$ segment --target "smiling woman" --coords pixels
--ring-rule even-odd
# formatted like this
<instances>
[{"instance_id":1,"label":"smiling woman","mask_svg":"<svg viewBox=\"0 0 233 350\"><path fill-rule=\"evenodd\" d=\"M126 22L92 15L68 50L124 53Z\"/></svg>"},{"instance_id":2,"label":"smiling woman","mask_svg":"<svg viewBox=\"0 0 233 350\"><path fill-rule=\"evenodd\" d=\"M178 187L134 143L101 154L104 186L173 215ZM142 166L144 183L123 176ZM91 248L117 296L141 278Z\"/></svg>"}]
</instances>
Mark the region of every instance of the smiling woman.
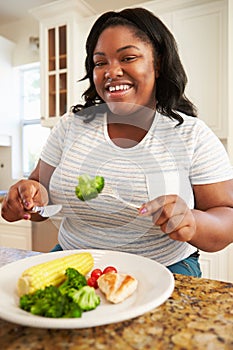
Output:
<instances>
[{"instance_id":1,"label":"smiling woman","mask_svg":"<svg viewBox=\"0 0 233 350\"><path fill-rule=\"evenodd\" d=\"M110 11L100 16L93 25L86 42L86 75L89 85L84 94L84 104L73 106L71 111L62 117L53 129L41 153L40 160L28 180L23 180L12 186L2 208L3 217L10 222L23 218L38 220L29 210L35 205L43 205L44 201L40 194L46 190L52 203L61 203L63 219L59 232L59 246L55 249L99 249L121 251L144 256L162 264L175 273L197 276L201 275L198 249L214 252L222 249L232 243L233 209L233 172L224 147L204 122L198 119L195 107L185 95L187 78L179 56L175 39L171 33L158 17L143 8L130 8L118 12ZM105 187L100 196L87 201L79 200L75 194L77 179L81 174L104 177ZM132 202L139 210L121 202L117 198L104 196L105 188L110 188L127 202Z\"/></svg>"}]
</instances>

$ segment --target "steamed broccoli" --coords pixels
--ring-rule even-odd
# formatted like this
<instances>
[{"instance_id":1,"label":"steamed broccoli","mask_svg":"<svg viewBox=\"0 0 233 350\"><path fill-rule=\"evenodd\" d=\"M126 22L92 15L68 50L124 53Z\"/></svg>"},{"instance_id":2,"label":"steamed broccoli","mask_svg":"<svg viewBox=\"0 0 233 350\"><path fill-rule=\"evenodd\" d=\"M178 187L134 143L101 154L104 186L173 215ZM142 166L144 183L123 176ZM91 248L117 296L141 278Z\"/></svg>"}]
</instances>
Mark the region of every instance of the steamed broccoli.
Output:
<instances>
[{"instance_id":1,"label":"steamed broccoli","mask_svg":"<svg viewBox=\"0 0 233 350\"><path fill-rule=\"evenodd\" d=\"M100 304L100 299L96 294L94 288L87 286L86 277L73 268L66 268L66 280L58 287L50 285L43 289L39 289L34 293L24 295L20 297L19 306L24 310L36 315L47 317L58 318L62 317L67 318L81 317L83 311L86 311L94 309Z\"/></svg>"},{"instance_id":2,"label":"steamed broccoli","mask_svg":"<svg viewBox=\"0 0 233 350\"><path fill-rule=\"evenodd\" d=\"M78 198L83 201L85 201L93 199L97 197L99 193L103 190L104 186L104 178L101 176L96 176L93 178L86 174L83 174L78 177L79 184L75 187L75 193L77 197Z\"/></svg>"},{"instance_id":3,"label":"steamed broccoli","mask_svg":"<svg viewBox=\"0 0 233 350\"><path fill-rule=\"evenodd\" d=\"M68 318L77 317L81 317L82 313L82 310L78 304L74 302L72 302L68 296L61 293L57 287L51 285L42 290L42 289L37 290L35 293L23 295L20 299L20 308L21 308L35 315L38 315L46 317L57 318L63 317Z\"/></svg>"},{"instance_id":4,"label":"steamed broccoli","mask_svg":"<svg viewBox=\"0 0 233 350\"><path fill-rule=\"evenodd\" d=\"M77 303L82 310L83 311L87 311L95 309L100 303L100 298L96 293L94 288L89 286L84 286L79 290L71 289L68 295L75 303Z\"/></svg>"},{"instance_id":5,"label":"steamed broccoli","mask_svg":"<svg viewBox=\"0 0 233 350\"><path fill-rule=\"evenodd\" d=\"M88 284L87 283L85 276L78 272L76 269L70 267L68 268L67 268L65 273L66 277L66 279L59 287L59 289L62 294L66 294L71 288L79 289Z\"/></svg>"},{"instance_id":6,"label":"steamed broccoli","mask_svg":"<svg viewBox=\"0 0 233 350\"><path fill-rule=\"evenodd\" d=\"M64 305L64 313L62 317L65 318L80 318L82 315L82 310L78 304L70 300L70 298L68 298L69 300L69 302Z\"/></svg>"}]
</instances>

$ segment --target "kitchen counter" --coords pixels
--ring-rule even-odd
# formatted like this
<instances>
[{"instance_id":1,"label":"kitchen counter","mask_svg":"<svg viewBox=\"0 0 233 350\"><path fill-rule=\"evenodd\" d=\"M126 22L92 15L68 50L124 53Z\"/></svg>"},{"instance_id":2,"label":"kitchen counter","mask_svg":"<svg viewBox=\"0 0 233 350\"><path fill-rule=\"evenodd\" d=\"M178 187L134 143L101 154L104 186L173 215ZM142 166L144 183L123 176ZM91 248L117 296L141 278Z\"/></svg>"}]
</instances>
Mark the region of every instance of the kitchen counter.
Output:
<instances>
[{"instance_id":1,"label":"kitchen counter","mask_svg":"<svg viewBox=\"0 0 233 350\"><path fill-rule=\"evenodd\" d=\"M202 279L180 275L175 275L175 288L170 298L163 304L154 310L134 319L105 326L82 329L43 329L21 326L0 319L0 339L1 349L8 350L20 350L24 349L31 350L110 350L144 350L148 349L155 350L187 350L191 349L226 350L233 349L233 284L206 279ZM0 247L0 266L39 253Z\"/></svg>"}]
</instances>

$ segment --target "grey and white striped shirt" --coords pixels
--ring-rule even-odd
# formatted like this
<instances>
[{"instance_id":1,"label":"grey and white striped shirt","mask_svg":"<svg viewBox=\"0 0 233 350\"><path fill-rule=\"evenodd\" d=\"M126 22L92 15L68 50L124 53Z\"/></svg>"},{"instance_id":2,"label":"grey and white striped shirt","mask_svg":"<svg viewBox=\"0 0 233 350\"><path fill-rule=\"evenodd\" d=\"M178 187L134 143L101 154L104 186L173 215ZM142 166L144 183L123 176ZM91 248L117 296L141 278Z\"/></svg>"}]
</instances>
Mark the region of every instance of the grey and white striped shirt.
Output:
<instances>
[{"instance_id":1,"label":"grey and white striped shirt","mask_svg":"<svg viewBox=\"0 0 233 350\"><path fill-rule=\"evenodd\" d=\"M78 175L86 173L92 176L99 175L104 176L106 188L111 187L127 200L139 205L163 194L178 194L186 201L190 208L194 207L192 185L213 183L227 180L233 178L233 172L224 148L221 143L209 128L199 119L181 114L184 119L184 123L176 127L177 122L156 112L154 120L148 133L138 145L130 148L121 148L115 145L109 137L107 129L106 115L97 115L95 119L88 123L84 123L81 117L70 114L63 116L58 124L53 128L41 155L41 159L52 166L56 167L50 182L50 193L53 203L63 203L63 219L59 234L59 241L63 249L106 249L122 251L142 255L153 259L167 266L177 262L187 257L197 249L187 243L172 240L157 227L153 226L151 218L138 217L137 211L126 206L115 200L102 196L87 202L80 201L75 195L75 190Z\"/></svg>"}]
</instances>

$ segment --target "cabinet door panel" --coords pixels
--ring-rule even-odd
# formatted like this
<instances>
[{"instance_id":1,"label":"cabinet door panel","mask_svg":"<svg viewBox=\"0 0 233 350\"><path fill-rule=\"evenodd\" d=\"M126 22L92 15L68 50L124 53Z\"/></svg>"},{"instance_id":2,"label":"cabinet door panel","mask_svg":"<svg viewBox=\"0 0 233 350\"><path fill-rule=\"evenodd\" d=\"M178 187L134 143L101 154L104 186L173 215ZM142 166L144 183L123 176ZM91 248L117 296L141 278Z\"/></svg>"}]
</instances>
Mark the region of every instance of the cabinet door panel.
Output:
<instances>
[{"instance_id":1,"label":"cabinet door panel","mask_svg":"<svg viewBox=\"0 0 233 350\"><path fill-rule=\"evenodd\" d=\"M51 28L47 28L43 29L47 32L48 41L47 42L47 47L45 44L45 56L48 56L48 67L44 66L44 73L47 78L45 86L45 96L42 96L43 103L48 104L44 110L48 110L48 115L43 116L48 120L50 118L58 118L64 114L67 110L68 91L67 82L68 69L67 64L67 25L63 24L62 25L58 25ZM44 98L47 94L48 98ZM43 74L42 77L43 80Z\"/></svg>"},{"instance_id":2,"label":"cabinet door panel","mask_svg":"<svg viewBox=\"0 0 233 350\"><path fill-rule=\"evenodd\" d=\"M31 231L30 229L4 224L5 225L0 225L0 245L3 246L12 248L25 249L31 250L32 247L31 242Z\"/></svg>"},{"instance_id":3,"label":"cabinet door panel","mask_svg":"<svg viewBox=\"0 0 233 350\"><path fill-rule=\"evenodd\" d=\"M49 76L49 101L48 99L49 105L49 117L52 117L56 115L56 75L54 74L50 75Z\"/></svg>"},{"instance_id":4,"label":"cabinet door panel","mask_svg":"<svg viewBox=\"0 0 233 350\"><path fill-rule=\"evenodd\" d=\"M216 2L216 3L199 6L174 12L173 19L174 33L178 43L178 48L188 77L187 94L190 99L195 103L198 109L200 119L203 119L212 129L219 138L227 138L227 109L227 93L226 64L227 60L226 43L226 10L223 2Z\"/></svg>"},{"instance_id":5,"label":"cabinet door panel","mask_svg":"<svg viewBox=\"0 0 233 350\"><path fill-rule=\"evenodd\" d=\"M200 261L202 272L202 277L207 278L224 281L227 281L232 282L231 268L230 259L230 247L228 247L218 252L209 253L207 252L200 252Z\"/></svg>"},{"instance_id":6,"label":"cabinet door panel","mask_svg":"<svg viewBox=\"0 0 233 350\"><path fill-rule=\"evenodd\" d=\"M66 31L67 33L66 27L65 25L58 27L59 33L59 69L66 69L67 67L67 42Z\"/></svg>"},{"instance_id":7,"label":"cabinet door panel","mask_svg":"<svg viewBox=\"0 0 233 350\"><path fill-rule=\"evenodd\" d=\"M56 44L55 37L55 28L50 28L48 31L48 70L51 71L55 71L56 67L56 61L55 63L56 53L56 49L55 42Z\"/></svg>"}]
</instances>

